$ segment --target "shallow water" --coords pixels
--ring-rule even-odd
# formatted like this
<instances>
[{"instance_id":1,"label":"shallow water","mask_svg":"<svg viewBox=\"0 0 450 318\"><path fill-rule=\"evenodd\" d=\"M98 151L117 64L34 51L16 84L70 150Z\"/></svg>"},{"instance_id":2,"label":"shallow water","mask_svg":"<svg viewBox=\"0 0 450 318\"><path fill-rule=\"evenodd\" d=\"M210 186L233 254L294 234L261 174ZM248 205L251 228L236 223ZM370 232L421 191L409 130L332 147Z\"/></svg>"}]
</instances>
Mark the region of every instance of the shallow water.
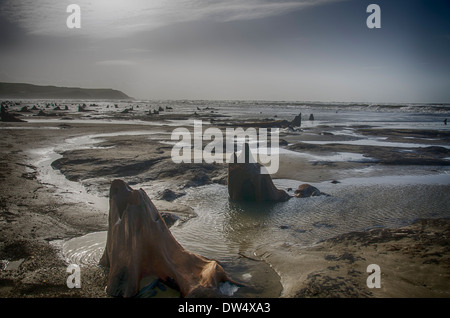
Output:
<instances>
[{"instance_id":1,"label":"shallow water","mask_svg":"<svg viewBox=\"0 0 450 318\"><path fill-rule=\"evenodd\" d=\"M286 202L268 203L233 202L229 200L226 186L216 184L189 189L186 196L179 198L179 202L193 207L198 216L171 228L174 237L188 250L219 261L235 280L246 283L249 287L238 290L235 296L250 297L277 297L281 290L279 279L268 264L257 260L253 253L259 245L279 246L288 244L304 247L313 245L320 241L351 231L361 231L378 227L397 227L406 225L419 218L450 217L450 175L441 174L432 176L418 176L358 178L343 179L339 184L322 183L312 184L330 195L307 198L293 198ZM69 262L80 264L98 264L106 242L106 232L97 232L65 242L62 247L63 253ZM297 187L300 182L293 180L275 180L276 187L283 189Z\"/></svg>"},{"instance_id":2,"label":"shallow water","mask_svg":"<svg viewBox=\"0 0 450 318\"><path fill-rule=\"evenodd\" d=\"M393 227L405 225L418 218L435 217L450 217L450 175L442 175L440 179L422 178L421 177L401 178L385 178L387 183L379 182L383 178L343 180L340 184L320 183L314 185L329 195L301 199L293 198L286 202L274 203L238 203L229 201L226 186L210 185L192 190L183 199L184 203L192 205L199 216L180 226L172 229L173 235L189 249L211 257L233 256L239 253L250 255L258 245L284 242L304 246L308 246L325 239L351 231L359 231L377 227ZM297 188L300 182L291 180L274 180L279 189Z\"/></svg>"},{"instance_id":3,"label":"shallow water","mask_svg":"<svg viewBox=\"0 0 450 318\"><path fill-rule=\"evenodd\" d=\"M61 155L56 152L55 147L48 147L30 150L30 154L32 158L31 163L36 166L38 172L37 177L42 184L53 187L55 194L67 202L73 202L77 203L81 202L85 202L91 205L100 211L106 211L108 208L108 200L105 198L90 194L82 184L78 182L68 180L60 171L52 168L51 163L62 157Z\"/></svg>"},{"instance_id":4,"label":"shallow water","mask_svg":"<svg viewBox=\"0 0 450 318\"><path fill-rule=\"evenodd\" d=\"M61 247L62 253L70 264L87 265L94 265L98 264L103 254L106 245L107 231L100 231L87 234L81 237L74 238L63 243Z\"/></svg>"}]
</instances>

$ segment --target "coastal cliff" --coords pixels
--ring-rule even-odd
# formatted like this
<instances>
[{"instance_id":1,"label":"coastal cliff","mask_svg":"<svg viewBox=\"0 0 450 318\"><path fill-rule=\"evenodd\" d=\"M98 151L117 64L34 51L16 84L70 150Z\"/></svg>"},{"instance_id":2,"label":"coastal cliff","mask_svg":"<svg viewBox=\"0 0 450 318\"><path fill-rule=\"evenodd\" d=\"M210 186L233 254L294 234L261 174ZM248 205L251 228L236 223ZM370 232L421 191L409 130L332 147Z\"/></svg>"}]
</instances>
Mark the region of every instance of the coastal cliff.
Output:
<instances>
[{"instance_id":1,"label":"coastal cliff","mask_svg":"<svg viewBox=\"0 0 450 318\"><path fill-rule=\"evenodd\" d=\"M118 90L110 89L92 89L72 87L41 86L23 83L10 83L0 82L0 98L13 98L36 99L87 99L92 100L92 99L127 100L132 100L133 98Z\"/></svg>"}]
</instances>

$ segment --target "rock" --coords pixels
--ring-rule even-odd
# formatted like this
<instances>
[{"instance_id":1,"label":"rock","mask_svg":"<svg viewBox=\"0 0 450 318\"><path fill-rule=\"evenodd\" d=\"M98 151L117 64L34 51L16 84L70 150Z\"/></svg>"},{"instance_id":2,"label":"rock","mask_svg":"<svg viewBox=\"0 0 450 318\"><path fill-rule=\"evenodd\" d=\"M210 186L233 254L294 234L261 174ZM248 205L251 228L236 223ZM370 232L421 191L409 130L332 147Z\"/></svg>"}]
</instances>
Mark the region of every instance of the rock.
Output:
<instances>
[{"instance_id":1,"label":"rock","mask_svg":"<svg viewBox=\"0 0 450 318\"><path fill-rule=\"evenodd\" d=\"M319 196L322 194L319 189L308 184L303 184L298 187L298 188L294 193L296 198L302 198L314 196Z\"/></svg>"},{"instance_id":2,"label":"rock","mask_svg":"<svg viewBox=\"0 0 450 318\"><path fill-rule=\"evenodd\" d=\"M211 178L211 182L214 183L220 184L223 185L227 185L227 175L225 175L227 174Z\"/></svg>"},{"instance_id":3,"label":"rock","mask_svg":"<svg viewBox=\"0 0 450 318\"><path fill-rule=\"evenodd\" d=\"M288 146L288 142L287 141L283 139L279 139L279 146Z\"/></svg>"},{"instance_id":4,"label":"rock","mask_svg":"<svg viewBox=\"0 0 450 318\"><path fill-rule=\"evenodd\" d=\"M312 114L310 114L309 119L310 121L314 121L314 115Z\"/></svg>"},{"instance_id":5,"label":"rock","mask_svg":"<svg viewBox=\"0 0 450 318\"><path fill-rule=\"evenodd\" d=\"M261 174L261 165L250 161L250 151L249 146L246 142L243 154L245 157L245 161L242 159L243 163L239 163L239 160L234 153L234 163L229 163L228 168L228 192L231 199L235 201L254 201L258 202L267 201L286 201L292 197L284 191L276 188L269 174Z\"/></svg>"},{"instance_id":6,"label":"rock","mask_svg":"<svg viewBox=\"0 0 450 318\"><path fill-rule=\"evenodd\" d=\"M67 129L72 128L72 126L68 124L67 124L63 123L65 124L61 124L57 126L60 127L62 129Z\"/></svg>"},{"instance_id":7,"label":"rock","mask_svg":"<svg viewBox=\"0 0 450 318\"><path fill-rule=\"evenodd\" d=\"M195 295L200 296L220 295L220 283L229 282L235 284L217 261L208 259L185 250L176 240L169 230L161 215L143 189L134 190L121 180L115 180L111 183L110 192L110 206L106 247L99 264L107 269L107 295L114 296L132 297L138 294L140 281L145 277L156 277L163 282L177 287L183 297Z\"/></svg>"},{"instance_id":8,"label":"rock","mask_svg":"<svg viewBox=\"0 0 450 318\"><path fill-rule=\"evenodd\" d=\"M183 192L177 192L177 193L169 189L165 189L161 194L160 192L159 199L160 199L171 202L180 197L185 195L187 193Z\"/></svg>"},{"instance_id":9,"label":"rock","mask_svg":"<svg viewBox=\"0 0 450 318\"><path fill-rule=\"evenodd\" d=\"M196 187L211 183L211 179L210 178L205 172L206 171L194 169L191 173L190 172L191 176L189 180L185 183L184 188Z\"/></svg>"},{"instance_id":10,"label":"rock","mask_svg":"<svg viewBox=\"0 0 450 318\"><path fill-rule=\"evenodd\" d=\"M160 213L167 227L170 228L174 223L180 219L179 217L171 213L163 212Z\"/></svg>"}]
</instances>

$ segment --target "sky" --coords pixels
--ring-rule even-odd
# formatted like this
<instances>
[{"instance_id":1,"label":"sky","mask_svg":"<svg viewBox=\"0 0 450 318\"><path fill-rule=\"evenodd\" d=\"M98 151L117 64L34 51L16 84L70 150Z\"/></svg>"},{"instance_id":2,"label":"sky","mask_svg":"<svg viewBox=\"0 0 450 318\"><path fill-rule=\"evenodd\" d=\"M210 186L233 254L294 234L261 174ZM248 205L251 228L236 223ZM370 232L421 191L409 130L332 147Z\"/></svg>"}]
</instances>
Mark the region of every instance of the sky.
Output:
<instances>
[{"instance_id":1,"label":"sky","mask_svg":"<svg viewBox=\"0 0 450 318\"><path fill-rule=\"evenodd\" d=\"M444 0L134 0L0 0L0 81L87 88L115 88L137 99L192 99L314 101L394 103L450 103L450 1ZM78 4L81 10L81 28L68 29L66 21L71 13L66 12L67 6L73 3ZM380 7L381 28L368 28L366 21L371 13L365 11L372 2Z\"/></svg>"}]
</instances>

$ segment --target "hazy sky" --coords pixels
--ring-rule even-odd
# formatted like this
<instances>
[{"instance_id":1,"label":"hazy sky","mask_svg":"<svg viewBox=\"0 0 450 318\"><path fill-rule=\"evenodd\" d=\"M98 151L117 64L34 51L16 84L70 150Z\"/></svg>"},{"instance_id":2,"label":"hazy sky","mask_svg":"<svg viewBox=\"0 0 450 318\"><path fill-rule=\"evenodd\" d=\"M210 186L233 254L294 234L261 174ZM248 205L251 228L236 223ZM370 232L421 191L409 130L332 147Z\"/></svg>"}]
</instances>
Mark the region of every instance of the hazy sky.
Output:
<instances>
[{"instance_id":1,"label":"hazy sky","mask_svg":"<svg viewBox=\"0 0 450 318\"><path fill-rule=\"evenodd\" d=\"M450 1L444 0L228 0L0 0L0 81L92 88L114 88L138 99L250 99L273 100L383 102L450 102ZM67 7L72 2L81 7L81 29L70 29L66 27ZM381 29L368 29L366 7L373 2L381 7Z\"/></svg>"}]
</instances>

